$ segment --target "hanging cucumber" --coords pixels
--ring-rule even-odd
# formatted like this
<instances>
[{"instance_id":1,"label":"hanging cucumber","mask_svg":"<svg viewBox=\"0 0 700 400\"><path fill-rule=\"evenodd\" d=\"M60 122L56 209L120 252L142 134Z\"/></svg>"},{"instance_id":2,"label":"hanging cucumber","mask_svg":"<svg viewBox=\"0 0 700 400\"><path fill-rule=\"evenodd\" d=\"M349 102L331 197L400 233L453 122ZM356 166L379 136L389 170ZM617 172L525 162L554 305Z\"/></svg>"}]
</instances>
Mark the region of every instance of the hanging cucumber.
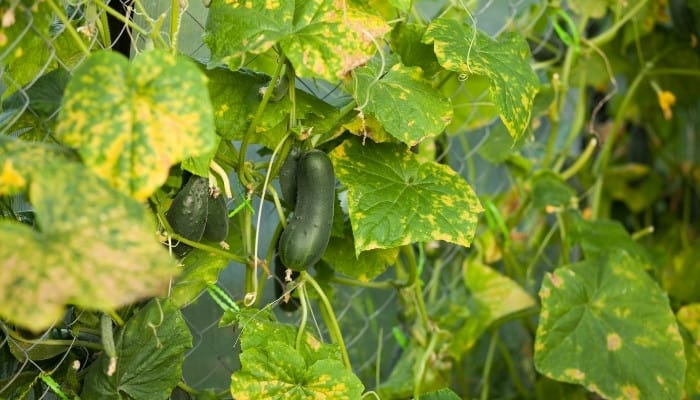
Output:
<instances>
[{"instance_id":1,"label":"hanging cucumber","mask_svg":"<svg viewBox=\"0 0 700 400\"><path fill-rule=\"evenodd\" d=\"M291 294L287 297L283 298L287 282L287 268L282 264L279 254L275 258L274 262L275 282L274 280L275 292L275 297L278 299L282 298L278 303L279 307L286 312L292 312L298 309L300 305L299 299ZM293 280L299 276L299 272L289 270L292 272L291 273L290 279Z\"/></svg>"},{"instance_id":2,"label":"hanging cucumber","mask_svg":"<svg viewBox=\"0 0 700 400\"><path fill-rule=\"evenodd\" d=\"M207 219L203 234L204 238L211 241L218 242L224 241L228 235L228 231L229 227L228 210L226 203L225 196L218 191L218 189L214 189L213 193L208 198L208 210Z\"/></svg>"},{"instance_id":3,"label":"hanging cucumber","mask_svg":"<svg viewBox=\"0 0 700 400\"><path fill-rule=\"evenodd\" d=\"M209 190L209 185L208 178L192 175L180 191L175 197L169 209L166 214L166 218L174 232L187 239L194 241L198 241L202 238L207 221ZM180 242L173 249L173 253L180 257L184 256L192 247Z\"/></svg>"},{"instance_id":4,"label":"hanging cucumber","mask_svg":"<svg viewBox=\"0 0 700 400\"><path fill-rule=\"evenodd\" d=\"M297 195L294 213L286 228L281 235L278 247L281 259L285 266L297 271L305 270L319 261L326 249L330 236L333 216L335 189L335 179L332 164L328 156L324 152L317 150L310 150L300 156L296 170Z\"/></svg>"},{"instance_id":5,"label":"hanging cucumber","mask_svg":"<svg viewBox=\"0 0 700 400\"><path fill-rule=\"evenodd\" d=\"M296 202L297 189L296 174L299 156L296 150L292 149L283 163L279 173L279 181L283 200L290 206L295 208Z\"/></svg>"}]
</instances>

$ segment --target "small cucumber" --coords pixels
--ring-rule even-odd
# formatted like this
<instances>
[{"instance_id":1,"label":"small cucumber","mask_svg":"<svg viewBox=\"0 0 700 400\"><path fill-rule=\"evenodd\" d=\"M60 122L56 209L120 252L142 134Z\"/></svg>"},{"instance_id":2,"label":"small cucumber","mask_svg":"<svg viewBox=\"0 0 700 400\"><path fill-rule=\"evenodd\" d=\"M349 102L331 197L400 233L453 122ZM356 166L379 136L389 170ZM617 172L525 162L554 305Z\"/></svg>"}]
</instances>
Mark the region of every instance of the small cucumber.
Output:
<instances>
[{"instance_id":1,"label":"small cucumber","mask_svg":"<svg viewBox=\"0 0 700 400\"><path fill-rule=\"evenodd\" d=\"M326 153L318 150L311 150L302 154L299 159L296 171L297 193L294 213L286 228L281 235L278 247L281 259L285 266L297 271L304 270L318 262L321 258L329 242L333 218L335 191L335 180L332 163Z\"/></svg>"},{"instance_id":2,"label":"small cucumber","mask_svg":"<svg viewBox=\"0 0 700 400\"><path fill-rule=\"evenodd\" d=\"M229 224L228 211L226 203L225 196L215 191L213 194L208 197L208 212L207 219L203 234L204 238L211 241L218 242L225 240L228 235Z\"/></svg>"},{"instance_id":3,"label":"small cucumber","mask_svg":"<svg viewBox=\"0 0 700 400\"><path fill-rule=\"evenodd\" d=\"M189 240L198 241L202 239L207 220L208 208L209 186L208 178L192 175L187 182L174 198L169 210L166 212L166 218L174 232ZM180 243L173 248L173 252L180 257L184 256L191 248L184 243Z\"/></svg>"},{"instance_id":4,"label":"small cucumber","mask_svg":"<svg viewBox=\"0 0 700 400\"><path fill-rule=\"evenodd\" d=\"M299 155L296 150L291 150L281 167L279 174L279 181L283 200L290 206L293 208L296 204L297 187L296 176L296 171L298 163Z\"/></svg>"},{"instance_id":5,"label":"small cucumber","mask_svg":"<svg viewBox=\"0 0 700 400\"><path fill-rule=\"evenodd\" d=\"M282 298L278 304L281 309L287 312L292 312L296 310L301 306L298 298L293 296L290 294L288 298L283 298L286 287L287 281L286 279L287 269L280 260L280 256L278 254L275 258L275 279L274 283L275 289L275 297L278 299ZM293 280L299 276L299 272L292 271L290 278Z\"/></svg>"}]
</instances>

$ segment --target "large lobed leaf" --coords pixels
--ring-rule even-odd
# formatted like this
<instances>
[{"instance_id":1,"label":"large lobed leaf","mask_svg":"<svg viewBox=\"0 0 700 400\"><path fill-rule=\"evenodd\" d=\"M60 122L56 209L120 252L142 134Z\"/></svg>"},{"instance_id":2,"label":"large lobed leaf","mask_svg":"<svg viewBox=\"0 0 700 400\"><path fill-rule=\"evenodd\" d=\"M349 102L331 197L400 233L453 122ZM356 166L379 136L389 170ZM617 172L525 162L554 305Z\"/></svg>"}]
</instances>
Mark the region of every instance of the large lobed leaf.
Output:
<instances>
[{"instance_id":1,"label":"large lobed leaf","mask_svg":"<svg viewBox=\"0 0 700 400\"><path fill-rule=\"evenodd\" d=\"M356 255L366 250L396 247L410 243L434 240L442 240L468 247L474 237L477 221L477 216L483 209L472 188L454 171L448 167L434 162L419 163L416 155L402 145L386 143L378 144L368 142L364 146L358 138L344 142L330 154L337 177L348 190L348 208L354 236Z\"/></svg>"},{"instance_id":2,"label":"large lobed leaf","mask_svg":"<svg viewBox=\"0 0 700 400\"><path fill-rule=\"evenodd\" d=\"M490 93L503 122L512 136L516 140L526 132L530 121L534 98L539 88L539 79L530 66L530 52L526 41L518 33L506 33L500 41L495 41L481 32L456 20L438 19L430 24L423 38L424 42L434 44L434 50L439 62L445 69L470 75L474 74L488 77L490 84Z\"/></svg>"},{"instance_id":3,"label":"large lobed leaf","mask_svg":"<svg viewBox=\"0 0 700 400\"><path fill-rule=\"evenodd\" d=\"M193 62L183 57L159 51L152 51L141 54L131 62L116 52L95 52L75 70L66 90L56 130L56 137L65 144L77 148L85 164L114 187L140 200L146 199L166 181L171 166L185 159L211 153L216 144L212 110L205 77Z\"/></svg>"},{"instance_id":4,"label":"large lobed leaf","mask_svg":"<svg viewBox=\"0 0 700 400\"><path fill-rule=\"evenodd\" d=\"M539 372L555 380L579 384L608 399L677 399L681 397L686 366L682 339L666 295L646 273L644 267L624 252L609 252L583 262L562 267L546 277L540 291L542 307L535 345L535 366Z\"/></svg>"},{"instance_id":5,"label":"large lobed leaf","mask_svg":"<svg viewBox=\"0 0 700 400\"><path fill-rule=\"evenodd\" d=\"M354 68L365 63L376 51L377 43L390 29L383 19L356 6L351 2L327 0L266 1L214 0L211 5L206 25L204 40L212 52L212 65L228 64L231 69L238 69L245 64L247 55L262 54L278 44L300 77L318 77L331 81L342 78Z\"/></svg>"},{"instance_id":6,"label":"large lobed leaf","mask_svg":"<svg viewBox=\"0 0 700 400\"><path fill-rule=\"evenodd\" d=\"M420 68L416 67L407 67L397 63L384 72L378 59L365 66L354 71L352 84L353 96L362 107L363 112L375 117L386 131L394 137L410 146L414 145L426 138L439 135L452 120L452 108L450 102L429 84L424 78Z\"/></svg>"},{"instance_id":7,"label":"large lobed leaf","mask_svg":"<svg viewBox=\"0 0 700 400\"><path fill-rule=\"evenodd\" d=\"M167 289L168 280L177 272L177 265L155 238L155 225L151 213L140 203L108 186L100 179L82 166L55 156L44 146L23 146L28 150L23 153L17 151L3 152L12 146L1 146L0 165L12 165L17 175L25 181L23 187L29 188L29 199L34 209L37 230L13 221L0 221L0 242L6 244L0 250L0 316L15 324L36 331L44 329L61 318L66 304L107 311L143 298L160 294ZM46 159L34 159L38 155L44 155Z\"/></svg>"},{"instance_id":8,"label":"large lobed leaf","mask_svg":"<svg viewBox=\"0 0 700 400\"><path fill-rule=\"evenodd\" d=\"M238 400L270 398L300 399L359 399L364 388L359 379L343 365L337 346L324 344L308 332L304 333L300 348L295 348L296 336L296 327L265 320L248 320L243 326L241 341L242 352L240 358L242 366L241 370L234 372L231 379L231 393Z\"/></svg>"},{"instance_id":9,"label":"large lobed leaf","mask_svg":"<svg viewBox=\"0 0 700 400\"><path fill-rule=\"evenodd\" d=\"M120 400L126 398L136 400L166 399L182 377L182 367L186 351L192 347L192 337L179 309L168 300L152 300L126 323L119 331L115 340L115 347L117 356L116 367L110 376L109 372L110 358L104 352L92 365L86 377L81 397L87 399Z\"/></svg>"}]
</instances>

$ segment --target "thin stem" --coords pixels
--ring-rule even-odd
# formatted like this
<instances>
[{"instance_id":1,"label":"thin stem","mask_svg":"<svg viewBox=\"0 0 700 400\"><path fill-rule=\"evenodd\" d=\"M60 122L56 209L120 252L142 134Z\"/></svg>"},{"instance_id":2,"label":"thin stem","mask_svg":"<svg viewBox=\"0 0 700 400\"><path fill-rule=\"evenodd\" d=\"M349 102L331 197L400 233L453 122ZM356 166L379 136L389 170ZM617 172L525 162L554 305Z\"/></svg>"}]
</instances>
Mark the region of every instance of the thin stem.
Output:
<instances>
[{"instance_id":1,"label":"thin stem","mask_svg":"<svg viewBox=\"0 0 700 400\"><path fill-rule=\"evenodd\" d=\"M638 12L644 8L648 2L648 0L641 0L634 5L631 10L604 32L590 40L595 46L600 47L607 43L617 36L618 31Z\"/></svg>"},{"instance_id":2,"label":"thin stem","mask_svg":"<svg viewBox=\"0 0 700 400\"><path fill-rule=\"evenodd\" d=\"M319 296L321 308L325 311L324 316L328 316L326 322L328 326L329 333L334 342L338 344L344 364L348 370L352 370L352 368L343 337L332 307L327 297L322 289L319 285L308 272L302 270L301 275L302 282L307 282L312 286Z\"/></svg>"},{"instance_id":3,"label":"thin stem","mask_svg":"<svg viewBox=\"0 0 700 400\"><path fill-rule=\"evenodd\" d=\"M83 41L79 34L74 28L71 23L67 18L62 9L52 0L45 0L51 9L56 15L61 22L63 23L64 27L68 32L71 37L85 55L89 55L90 51ZM99 1L96 2L99 3Z\"/></svg>"},{"instance_id":4,"label":"thin stem","mask_svg":"<svg viewBox=\"0 0 700 400\"><path fill-rule=\"evenodd\" d=\"M591 157L598 143L597 139L593 138L588 142L586 147L582 153L571 166L560 174L560 175L563 180L567 180L572 177L580 170L584 167Z\"/></svg>"},{"instance_id":5,"label":"thin stem","mask_svg":"<svg viewBox=\"0 0 700 400\"><path fill-rule=\"evenodd\" d=\"M144 36L150 36L150 33L144 29L140 26L136 24L131 20L104 3L99 0L93 2L96 6L112 16L119 21L128 26L131 30L140 34Z\"/></svg>"},{"instance_id":6,"label":"thin stem","mask_svg":"<svg viewBox=\"0 0 700 400\"><path fill-rule=\"evenodd\" d=\"M399 283L392 281L371 281L365 282L345 277L335 275L331 278L333 282L338 283L343 285L376 289L389 289L397 287Z\"/></svg>"},{"instance_id":7,"label":"thin stem","mask_svg":"<svg viewBox=\"0 0 700 400\"><path fill-rule=\"evenodd\" d=\"M171 11L170 20L170 47L171 53L176 54L177 52L178 40L181 23L181 15L180 0L171 0L171 4L170 7Z\"/></svg>"},{"instance_id":8,"label":"thin stem","mask_svg":"<svg viewBox=\"0 0 700 400\"><path fill-rule=\"evenodd\" d=\"M302 314L297 333L295 344L295 349L301 352L304 335L306 332L306 325L308 318L308 298L305 286L303 280L297 289L299 296L299 300L301 307Z\"/></svg>"},{"instance_id":9,"label":"thin stem","mask_svg":"<svg viewBox=\"0 0 700 400\"><path fill-rule=\"evenodd\" d=\"M486 400L489 398L490 382L490 378L494 355L497 342L498 331L495 329L492 335L491 341L490 341L485 362L483 375L481 395L481 400Z\"/></svg>"},{"instance_id":10,"label":"thin stem","mask_svg":"<svg viewBox=\"0 0 700 400\"><path fill-rule=\"evenodd\" d=\"M183 381L179 381L177 385L178 389L179 388L190 395L194 396L195 398L198 394L198 391L188 385Z\"/></svg>"}]
</instances>

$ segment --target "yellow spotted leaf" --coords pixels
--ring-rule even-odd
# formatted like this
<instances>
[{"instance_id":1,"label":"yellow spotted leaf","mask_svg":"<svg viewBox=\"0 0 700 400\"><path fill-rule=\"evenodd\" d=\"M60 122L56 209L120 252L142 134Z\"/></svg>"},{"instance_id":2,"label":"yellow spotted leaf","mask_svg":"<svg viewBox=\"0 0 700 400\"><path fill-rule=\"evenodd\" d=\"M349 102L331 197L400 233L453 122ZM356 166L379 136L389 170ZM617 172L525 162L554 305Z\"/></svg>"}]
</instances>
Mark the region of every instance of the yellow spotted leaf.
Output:
<instances>
[{"instance_id":1,"label":"yellow spotted leaf","mask_svg":"<svg viewBox=\"0 0 700 400\"><path fill-rule=\"evenodd\" d=\"M560 267L545 278L540 291L542 306L535 344L535 367L542 374L552 379L581 385L607 399L680 399L685 378L686 362L681 336L667 296L646 272L644 266L623 251L609 252L576 264Z\"/></svg>"},{"instance_id":2,"label":"yellow spotted leaf","mask_svg":"<svg viewBox=\"0 0 700 400\"><path fill-rule=\"evenodd\" d=\"M344 142L330 154L337 177L348 190L348 207L355 243L356 255L366 250L397 247L411 243L435 240L441 240L468 247L474 237L478 216L483 209L473 189L450 167L433 162L421 163L416 155L401 144L367 142L364 146L360 139L352 139Z\"/></svg>"},{"instance_id":3,"label":"yellow spotted leaf","mask_svg":"<svg viewBox=\"0 0 700 400\"><path fill-rule=\"evenodd\" d=\"M130 63L126 58L115 52L106 51L94 53L76 69L66 89L56 131L57 138L63 143L77 149L86 165L115 188L139 200L144 200L165 182L171 166L186 159L212 153L216 144L212 109L208 94L206 78L193 62L183 57L160 51L152 51L141 54Z\"/></svg>"}]
</instances>

